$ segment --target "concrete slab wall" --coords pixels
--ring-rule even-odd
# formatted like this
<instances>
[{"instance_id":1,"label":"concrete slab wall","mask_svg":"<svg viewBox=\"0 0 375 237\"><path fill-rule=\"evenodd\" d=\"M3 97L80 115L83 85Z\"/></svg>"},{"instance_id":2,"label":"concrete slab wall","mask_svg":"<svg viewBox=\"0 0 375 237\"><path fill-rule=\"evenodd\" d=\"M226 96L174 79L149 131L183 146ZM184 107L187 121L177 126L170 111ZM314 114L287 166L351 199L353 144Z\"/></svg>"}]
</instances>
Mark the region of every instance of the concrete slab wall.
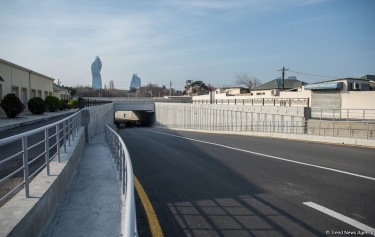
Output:
<instances>
[{"instance_id":1,"label":"concrete slab wall","mask_svg":"<svg viewBox=\"0 0 375 237\"><path fill-rule=\"evenodd\" d=\"M50 164L50 171L51 175L47 175L46 169L43 169L30 184L30 198L25 198L25 192L21 191L0 209L0 237L10 236L14 237L24 236L37 237L43 231L54 211L58 205L75 172L77 164L82 154L85 142L84 129L80 128L78 133L74 141L72 141L71 146L67 146L67 153L61 153L61 162L52 161Z\"/></svg>"},{"instance_id":2,"label":"concrete slab wall","mask_svg":"<svg viewBox=\"0 0 375 237\"><path fill-rule=\"evenodd\" d=\"M304 124L305 121L308 114L308 108L302 107L284 107L249 105L243 105L195 104L181 104L155 103L155 115L153 124L157 126L186 128L188 127L199 127L201 129L207 129L211 130L213 126L226 126L235 124L236 127L245 126L249 124L260 125L269 123L273 123L277 124L286 123L290 126Z\"/></svg>"},{"instance_id":3,"label":"concrete slab wall","mask_svg":"<svg viewBox=\"0 0 375 237\"><path fill-rule=\"evenodd\" d=\"M85 137L87 142L89 142L92 137L105 131L105 125L108 124L113 124L114 122L114 114L113 103L108 103L110 104L101 105L82 109L82 124L85 128Z\"/></svg>"}]
</instances>

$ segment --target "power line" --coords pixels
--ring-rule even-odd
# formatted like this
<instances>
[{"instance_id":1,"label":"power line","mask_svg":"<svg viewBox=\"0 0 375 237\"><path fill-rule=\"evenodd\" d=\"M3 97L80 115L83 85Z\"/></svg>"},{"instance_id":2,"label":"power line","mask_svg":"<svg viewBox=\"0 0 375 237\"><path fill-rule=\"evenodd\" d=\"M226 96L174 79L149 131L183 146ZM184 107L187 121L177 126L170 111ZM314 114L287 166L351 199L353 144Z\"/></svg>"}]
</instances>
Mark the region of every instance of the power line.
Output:
<instances>
[{"instance_id":1,"label":"power line","mask_svg":"<svg viewBox=\"0 0 375 237\"><path fill-rule=\"evenodd\" d=\"M334 78L338 78L340 77L326 76L314 74L305 73L293 71L289 70L289 71L294 73L306 75L314 76L323 77Z\"/></svg>"}]
</instances>

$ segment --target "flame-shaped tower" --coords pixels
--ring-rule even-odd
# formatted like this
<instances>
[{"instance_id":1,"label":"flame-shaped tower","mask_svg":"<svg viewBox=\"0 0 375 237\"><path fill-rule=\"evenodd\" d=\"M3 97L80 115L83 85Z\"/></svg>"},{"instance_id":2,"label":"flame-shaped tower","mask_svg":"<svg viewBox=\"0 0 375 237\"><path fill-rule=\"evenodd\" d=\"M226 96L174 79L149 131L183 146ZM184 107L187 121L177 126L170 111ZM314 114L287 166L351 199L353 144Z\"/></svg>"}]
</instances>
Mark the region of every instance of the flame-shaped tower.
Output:
<instances>
[{"instance_id":1,"label":"flame-shaped tower","mask_svg":"<svg viewBox=\"0 0 375 237\"><path fill-rule=\"evenodd\" d=\"M94 62L93 62L91 66L92 76L92 88L98 89L102 89L102 83L100 71L101 71L102 65L100 58L97 55L96 58Z\"/></svg>"},{"instance_id":2,"label":"flame-shaped tower","mask_svg":"<svg viewBox=\"0 0 375 237\"><path fill-rule=\"evenodd\" d=\"M132 79L130 84L130 88L131 90L135 89L139 89L137 88L141 87L141 78L139 77L135 74L133 74Z\"/></svg>"}]
</instances>

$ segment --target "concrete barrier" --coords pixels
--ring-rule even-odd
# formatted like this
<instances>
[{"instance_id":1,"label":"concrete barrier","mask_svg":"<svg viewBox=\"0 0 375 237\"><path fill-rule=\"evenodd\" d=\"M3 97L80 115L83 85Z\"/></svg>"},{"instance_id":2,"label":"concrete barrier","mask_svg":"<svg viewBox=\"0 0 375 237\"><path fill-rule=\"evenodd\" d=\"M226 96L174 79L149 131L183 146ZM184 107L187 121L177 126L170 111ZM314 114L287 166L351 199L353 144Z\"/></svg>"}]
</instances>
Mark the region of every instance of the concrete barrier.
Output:
<instances>
[{"instance_id":1,"label":"concrete barrier","mask_svg":"<svg viewBox=\"0 0 375 237\"><path fill-rule=\"evenodd\" d=\"M67 146L67 153L61 152L61 162L54 161L50 163L50 171L51 175L47 176L46 169L43 169L30 184L30 197L26 199L24 192L20 192L8 202L0 209L0 237L11 236L19 237L24 236L37 237L44 229L53 213L58 205L76 170L77 164L82 154L85 142L84 128L80 128L74 141L72 141L71 146Z\"/></svg>"}]
</instances>

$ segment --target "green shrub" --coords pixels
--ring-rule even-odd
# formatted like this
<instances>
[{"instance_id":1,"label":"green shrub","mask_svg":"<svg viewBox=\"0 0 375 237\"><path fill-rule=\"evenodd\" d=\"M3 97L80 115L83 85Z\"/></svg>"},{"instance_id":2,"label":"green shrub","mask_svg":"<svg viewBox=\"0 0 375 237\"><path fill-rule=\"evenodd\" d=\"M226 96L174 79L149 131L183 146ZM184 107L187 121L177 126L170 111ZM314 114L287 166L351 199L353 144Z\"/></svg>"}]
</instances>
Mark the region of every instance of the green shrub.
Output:
<instances>
[{"instance_id":1,"label":"green shrub","mask_svg":"<svg viewBox=\"0 0 375 237\"><path fill-rule=\"evenodd\" d=\"M58 110L59 108L59 99L57 97L51 96L47 96L45 99L45 101L46 107L49 112L54 112Z\"/></svg>"},{"instance_id":2,"label":"green shrub","mask_svg":"<svg viewBox=\"0 0 375 237\"><path fill-rule=\"evenodd\" d=\"M15 117L22 112L25 108L25 106L15 94L7 94L2 101L0 105L2 107L6 114L9 118L13 118Z\"/></svg>"},{"instance_id":3,"label":"green shrub","mask_svg":"<svg viewBox=\"0 0 375 237\"><path fill-rule=\"evenodd\" d=\"M71 108L75 109L78 108L79 105L78 100L71 100L70 103Z\"/></svg>"},{"instance_id":4,"label":"green shrub","mask_svg":"<svg viewBox=\"0 0 375 237\"><path fill-rule=\"evenodd\" d=\"M38 97L34 97L28 101L28 109L31 113L36 114L43 114L46 110L46 106L44 100Z\"/></svg>"},{"instance_id":5,"label":"green shrub","mask_svg":"<svg viewBox=\"0 0 375 237\"><path fill-rule=\"evenodd\" d=\"M68 108L68 105L66 101L62 99L60 99L59 102L59 110L64 110Z\"/></svg>"}]
</instances>

